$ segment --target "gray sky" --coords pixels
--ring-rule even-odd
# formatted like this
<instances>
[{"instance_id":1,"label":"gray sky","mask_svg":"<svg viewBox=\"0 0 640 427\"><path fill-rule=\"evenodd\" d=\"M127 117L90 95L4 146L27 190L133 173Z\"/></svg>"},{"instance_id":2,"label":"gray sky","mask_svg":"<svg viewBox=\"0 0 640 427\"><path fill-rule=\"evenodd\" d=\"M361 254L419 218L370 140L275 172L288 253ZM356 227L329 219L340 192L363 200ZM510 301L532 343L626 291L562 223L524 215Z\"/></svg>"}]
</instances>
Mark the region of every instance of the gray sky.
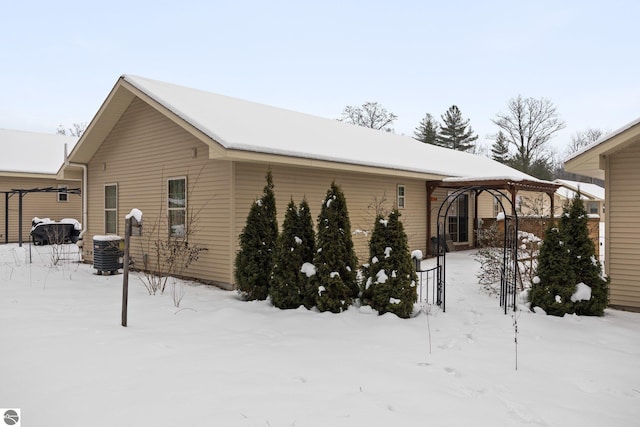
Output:
<instances>
[{"instance_id":1,"label":"gray sky","mask_svg":"<svg viewBox=\"0 0 640 427\"><path fill-rule=\"evenodd\" d=\"M54 133L58 126L90 121L121 74L133 74L326 117L339 118L344 107L375 100L400 117L395 124L396 132L410 135L427 112L438 118L455 103L485 144L490 144L486 137L497 130L490 120L515 96L549 98L568 125L552 142L561 154L574 132L590 127L613 131L640 116L639 56L640 38L637 28L640 12L640 2L634 1L459 1L288 1L161 1L37 1L4 3L0 17L0 128Z\"/></svg>"}]
</instances>

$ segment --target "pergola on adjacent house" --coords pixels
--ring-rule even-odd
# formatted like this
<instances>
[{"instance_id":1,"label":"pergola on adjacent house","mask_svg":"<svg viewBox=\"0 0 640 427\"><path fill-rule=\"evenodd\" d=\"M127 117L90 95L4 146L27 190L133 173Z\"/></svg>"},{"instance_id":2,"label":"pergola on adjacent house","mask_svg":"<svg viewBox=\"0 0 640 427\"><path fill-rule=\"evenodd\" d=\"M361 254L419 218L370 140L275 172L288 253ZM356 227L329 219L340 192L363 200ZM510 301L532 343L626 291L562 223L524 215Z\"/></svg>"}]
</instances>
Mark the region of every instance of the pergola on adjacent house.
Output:
<instances>
[{"instance_id":1,"label":"pergola on adjacent house","mask_svg":"<svg viewBox=\"0 0 640 427\"><path fill-rule=\"evenodd\" d=\"M610 279L610 306L640 312L640 246L640 167L640 118L595 142L569 157L565 162L565 169L572 172L604 180L606 196L605 203L606 216L605 227L605 270Z\"/></svg>"},{"instance_id":2,"label":"pergola on adjacent house","mask_svg":"<svg viewBox=\"0 0 640 427\"><path fill-rule=\"evenodd\" d=\"M0 201L0 239L3 243L29 241L32 218L37 217L58 220L65 218L73 218L81 221L81 199L78 195L82 178L64 179L58 176L64 160L65 144L72 149L78 138L61 135L0 129L0 146L2 153L0 157Z\"/></svg>"},{"instance_id":3,"label":"pergola on adjacent house","mask_svg":"<svg viewBox=\"0 0 640 427\"><path fill-rule=\"evenodd\" d=\"M446 179L500 180L502 184L512 183L511 192L528 183L547 192L556 187L485 157L421 143L410 137L356 126L332 120L136 76L124 75L116 83L68 158L62 176L79 178L83 168L87 174L88 195L86 240L95 235L124 233L124 217L133 207L143 211L145 224L154 224L161 215L169 220L165 236L183 227L190 212L198 212L198 226L193 238L199 245L208 248L185 274L227 288L234 288L233 264L241 232L251 205L261 194L267 171L272 172L280 223L283 219L286 205L292 199L297 203L306 198L315 217L319 213L321 201L332 182L340 186L346 196L358 260L364 263L368 255L368 238L377 211L398 207L408 236L410 248L428 252L436 223L433 200L444 200L449 192ZM484 209L469 202L448 219L457 247L474 247L474 218ZM132 257L141 265L148 256L136 241L146 236L132 237ZM88 261L93 259L92 245L85 245L83 255Z\"/></svg>"},{"instance_id":4,"label":"pergola on adjacent house","mask_svg":"<svg viewBox=\"0 0 640 427\"><path fill-rule=\"evenodd\" d=\"M474 205L472 210L473 214L471 225L473 236L472 247L476 247L478 235L477 230L482 228L481 223L484 219L495 218L501 209L506 209L505 215L519 215L518 200L518 194L537 194L548 198L548 202L551 208L548 216L553 220L554 205L555 201L554 195L560 185L551 182L539 180L532 177L524 178L502 177L470 178L445 178L441 180L427 182L427 211L432 213L434 205L439 206L441 202L434 196L439 189L454 190L467 189ZM428 235L433 235L431 228L432 221L428 221ZM506 199L505 203L496 203L499 196Z\"/></svg>"}]
</instances>

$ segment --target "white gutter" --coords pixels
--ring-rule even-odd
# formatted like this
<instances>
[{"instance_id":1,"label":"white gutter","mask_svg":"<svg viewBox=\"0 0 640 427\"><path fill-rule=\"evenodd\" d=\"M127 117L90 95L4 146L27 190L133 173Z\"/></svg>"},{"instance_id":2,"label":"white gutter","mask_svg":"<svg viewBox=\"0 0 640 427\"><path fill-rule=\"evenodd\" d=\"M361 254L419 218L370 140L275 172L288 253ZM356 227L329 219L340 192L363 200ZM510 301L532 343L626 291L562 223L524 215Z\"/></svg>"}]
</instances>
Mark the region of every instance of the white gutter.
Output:
<instances>
[{"instance_id":1,"label":"white gutter","mask_svg":"<svg viewBox=\"0 0 640 427\"><path fill-rule=\"evenodd\" d=\"M83 169L82 190L82 232L86 231L88 216L87 205L88 207L87 198L87 180L88 170L86 164L75 163L69 162L68 155L68 148L65 142L64 149L64 162L65 166L79 167Z\"/></svg>"}]
</instances>

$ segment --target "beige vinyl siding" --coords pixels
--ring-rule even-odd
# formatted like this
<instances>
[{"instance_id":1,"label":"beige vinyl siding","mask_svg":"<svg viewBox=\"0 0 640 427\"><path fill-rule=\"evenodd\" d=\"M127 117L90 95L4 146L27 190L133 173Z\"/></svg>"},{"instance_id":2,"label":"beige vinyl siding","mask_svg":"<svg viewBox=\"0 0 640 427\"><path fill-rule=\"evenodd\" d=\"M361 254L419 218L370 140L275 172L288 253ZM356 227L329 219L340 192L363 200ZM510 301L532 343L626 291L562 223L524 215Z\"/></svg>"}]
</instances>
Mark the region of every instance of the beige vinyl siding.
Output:
<instances>
[{"instance_id":1,"label":"beige vinyl siding","mask_svg":"<svg viewBox=\"0 0 640 427\"><path fill-rule=\"evenodd\" d=\"M345 194L351 225L354 244L360 265L367 262L369 237L374 225L376 200L386 212L393 208L396 202L396 189L398 184L405 185L405 208L401 210L401 217L408 237L410 250L419 249L424 252L426 248L426 188L423 180L395 179L349 172L285 166L271 166L263 164L236 163L235 168L236 237L240 234L252 203L261 196L263 188L266 182L265 177L269 167L272 173L280 228L284 219L285 208L292 197L297 206L304 196L307 200L315 223L327 191L334 180L341 188Z\"/></svg>"},{"instance_id":2,"label":"beige vinyl siding","mask_svg":"<svg viewBox=\"0 0 640 427\"><path fill-rule=\"evenodd\" d=\"M492 194L487 191L483 191L478 198L478 217L482 219L483 218L489 218L493 219L497 217L496 212L494 212L494 203L495 198ZM511 214L510 193L506 190L499 190L504 194L501 199L507 214Z\"/></svg>"},{"instance_id":3,"label":"beige vinyl siding","mask_svg":"<svg viewBox=\"0 0 640 427\"><path fill-rule=\"evenodd\" d=\"M608 251L606 256L608 272L611 278L610 293L610 304L615 306L628 307L640 310L640 248L640 223L638 219L640 214L640 170L637 166L640 162L640 142L633 145L609 157L607 184L607 211L608 233L606 240Z\"/></svg>"},{"instance_id":4,"label":"beige vinyl siding","mask_svg":"<svg viewBox=\"0 0 640 427\"><path fill-rule=\"evenodd\" d=\"M494 207L494 196L485 191L479 195L478 200L478 218L495 218Z\"/></svg>"},{"instance_id":5,"label":"beige vinyl siding","mask_svg":"<svg viewBox=\"0 0 640 427\"><path fill-rule=\"evenodd\" d=\"M189 267L188 275L195 278L221 284L231 284L231 255L228 251L232 224L229 208L231 162L209 160L207 146L147 104L136 97L96 152L88 166L89 201L88 210L89 219L88 240L94 236L104 234L104 184L118 184L118 233L124 237L124 218L133 207L143 211L143 237L132 237L131 255L139 268L143 266L142 241L148 237L161 214L166 217L167 207L167 179L186 176L188 185L187 201L190 212L198 214L196 237L191 241L209 249L200 254L200 259ZM85 257L91 261L93 245L85 245ZM160 233L165 239L169 232L163 226Z\"/></svg>"},{"instance_id":6,"label":"beige vinyl siding","mask_svg":"<svg viewBox=\"0 0 640 427\"><path fill-rule=\"evenodd\" d=\"M28 242L30 238L31 223L33 217L48 218L58 221L64 218L74 218L82 222L82 199L80 195L68 194L67 202L58 202L58 192L50 193L28 193L23 196L23 231L22 236L23 242ZM0 191L7 191L15 189L57 188L62 184L70 189L81 188L82 184L78 181L60 181L53 179L10 177L2 176L0 180ZM8 200L9 214L9 242L18 242L19 232L19 194L14 194ZM0 193L0 242L5 243L5 198L4 193Z\"/></svg>"}]
</instances>

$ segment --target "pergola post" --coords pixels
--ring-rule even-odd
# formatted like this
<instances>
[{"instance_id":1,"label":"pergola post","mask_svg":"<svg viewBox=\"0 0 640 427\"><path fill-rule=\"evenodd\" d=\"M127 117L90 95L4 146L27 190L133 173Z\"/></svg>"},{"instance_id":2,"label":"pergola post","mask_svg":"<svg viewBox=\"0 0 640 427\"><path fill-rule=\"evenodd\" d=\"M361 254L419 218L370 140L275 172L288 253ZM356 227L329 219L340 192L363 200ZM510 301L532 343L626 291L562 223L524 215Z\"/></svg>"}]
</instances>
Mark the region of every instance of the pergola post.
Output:
<instances>
[{"instance_id":1,"label":"pergola post","mask_svg":"<svg viewBox=\"0 0 640 427\"><path fill-rule=\"evenodd\" d=\"M427 201L426 199L427 207L426 242L426 252L428 256L433 256L431 248L431 224L432 220L431 216L432 204L432 196L436 188L436 187L432 185L428 182L426 182L427 196Z\"/></svg>"},{"instance_id":2,"label":"pergola post","mask_svg":"<svg viewBox=\"0 0 640 427\"><path fill-rule=\"evenodd\" d=\"M9 193L5 191L5 244L8 244L8 242L9 236L8 238L9 230L9 210L8 206L9 200Z\"/></svg>"},{"instance_id":3,"label":"pergola post","mask_svg":"<svg viewBox=\"0 0 640 427\"><path fill-rule=\"evenodd\" d=\"M19 191L19 208L18 231L19 237L18 235L19 247L22 247L23 240L22 239L22 230L23 204L23 199L24 193L21 191Z\"/></svg>"}]
</instances>

